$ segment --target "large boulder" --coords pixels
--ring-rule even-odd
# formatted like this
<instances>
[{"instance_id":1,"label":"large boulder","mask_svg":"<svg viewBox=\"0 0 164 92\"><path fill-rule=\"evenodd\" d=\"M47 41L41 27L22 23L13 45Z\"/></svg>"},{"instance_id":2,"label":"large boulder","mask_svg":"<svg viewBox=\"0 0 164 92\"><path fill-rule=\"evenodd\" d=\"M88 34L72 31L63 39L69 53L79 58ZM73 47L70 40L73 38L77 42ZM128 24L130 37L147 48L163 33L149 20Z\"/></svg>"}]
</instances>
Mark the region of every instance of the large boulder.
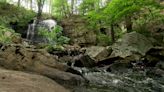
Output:
<instances>
[{"instance_id":1,"label":"large boulder","mask_svg":"<svg viewBox=\"0 0 164 92\"><path fill-rule=\"evenodd\" d=\"M125 34L120 42L118 42L112 46L113 51L111 55L111 57L120 57L124 58L133 56L131 57L135 60L141 59L140 58L140 57L145 55L147 51L149 51L153 46L151 42L152 41L149 41L144 35L134 32L129 33Z\"/></svg>"},{"instance_id":2,"label":"large boulder","mask_svg":"<svg viewBox=\"0 0 164 92\"><path fill-rule=\"evenodd\" d=\"M73 65L80 67L94 67L94 66L99 64L99 62L107 59L111 53L112 51L111 47L107 47L97 46L92 46L84 48L83 48L80 50L85 51L85 53L80 55L76 57L75 57L74 61L75 59L75 64Z\"/></svg>"},{"instance_id":3,"label":"large boulder","mask_svg":"<svg viewBox=\"0 0 164 92\"><path fill-rule=\"evenodd\" d=\"M112 50L110 47L94 46L92 46L87 48L86 47L86 51L85 54L89 55L92 59L96 61L96 63L99 61L101 61L105 59L111 54Z\"/></svg>"},{"instance_id":4,"label":"large boulder","mask_svg":"<svg viewBox=\"0 0 164 92\"><path fill-rule=\"evenodd\" d=\"M43 76L32 74L25 73L17 71L9 70L7 70L0 68L0 92L71 92L67 89L65 89L65 88L54 81L50 79Z\"/></svg>"}]
</instances>

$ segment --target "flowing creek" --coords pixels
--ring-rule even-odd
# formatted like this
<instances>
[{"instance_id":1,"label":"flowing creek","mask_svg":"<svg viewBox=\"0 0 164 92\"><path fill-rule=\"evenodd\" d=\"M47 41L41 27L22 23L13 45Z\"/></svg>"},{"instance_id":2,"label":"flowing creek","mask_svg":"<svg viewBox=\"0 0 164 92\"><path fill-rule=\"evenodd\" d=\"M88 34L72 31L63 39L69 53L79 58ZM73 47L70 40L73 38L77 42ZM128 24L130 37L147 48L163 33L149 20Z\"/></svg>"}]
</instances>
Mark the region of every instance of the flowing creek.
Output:
<instances>
[{"instance_id":1,"label":"flowing creek","mask_svg":"<svg viewBox=\"0 0 164 92\"><path fill-rule=\"evenodd\" d=\"M103 70L98 72L93 72L89 71L89 72L85 72L84 75L90 82L89 83L86 87L82 87L76 88L74 92L164 92L164 76L159 76L153 75L149 76L147 73L148 69L137 71L135 71L131 69L129 69L129 70L123 73L113 73L107 72ZM86 70L88 71L87 69L84 70Z\"/></svg>"}]
</instances>

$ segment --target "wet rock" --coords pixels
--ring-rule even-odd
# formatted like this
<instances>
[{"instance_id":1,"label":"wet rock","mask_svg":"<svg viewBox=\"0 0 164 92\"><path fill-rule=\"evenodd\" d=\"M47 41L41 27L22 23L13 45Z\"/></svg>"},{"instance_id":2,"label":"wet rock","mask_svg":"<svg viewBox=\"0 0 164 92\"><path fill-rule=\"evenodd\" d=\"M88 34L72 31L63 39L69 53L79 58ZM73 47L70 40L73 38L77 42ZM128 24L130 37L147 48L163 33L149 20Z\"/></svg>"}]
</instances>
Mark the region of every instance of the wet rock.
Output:
<instances>
[{"instance_id":1,"label":"wet rock","mask_svg":"<svg viewBox=\"0 0 164 92\"><path fill-rule=\"evenodd\" d=\"M23 71L28 71L38 73L42 75L44 75L48 77L57 81L58 83L70 85L80 85L84 83L85 81L81 76L77 75L68 72L66 71L70 69L70 67L59 62L58 61L57 57L51 55L47 52L45 50L32 48L27 48L20 45L8 45L1 47L0 56L0 66L4 67L4 68Z\"/></svg>"},{"instance_id":2,"label":"wet rock","mask_svg":"<svg viewBox=\"0 0 164 92\"><path fill-rule=\"evenodd\" d=\"M116 62L112 64L111 64L107 70L108 72L119 73L124 73L128 71L129 69L133 67L134 66L130 63L122 61L118 61L120 62Z\"/></svg>"},{"instance_id":3,"label":"wet rock","mask_svg":"<svg viewBox=\"0 0 164 92\"><path fill-rule=\"evenodd\" d=\"M159 61L156 65L157 68L164 70L164 61Z\"/></svg>"},{"instance_id":4,"label":"wet rock","mask_svg":"<svg viewBox=\"0 0 164 92\"><path fill-rule=\"evenodd\" d=\"M118 42L112 46L113 51L111 55L111 57L116 57L118 56L123 58L128 57L129 57L136 54L138 56L132 59L137 60L138 60L142 57L140 56L144 56L148 50L149 51L153 46L152 44L144 35L134 32L131 33L129 33L125 34L120 42Z\"/></svg>"},{"instance_id":5,"label":"wet rock","mask_svg":"<svg viewBox=\"0 0 164 92\"><path fill-rule=\"evenodd\" d=\"M100 60L97 64L96 62L96 66L100 66L101 67L112 64L113 63L124 59L120 57L109 57L105 59L101 61Z\"/></svg>"},{"instance_id":6,"label":"wet rock","mask_svg":"<svg viewBox=\"0 0 164 92\"><path fill-rule=\"evenodd\" d=\"M164 48L162 47L154 47L150 49L146 54L144 58L145 58L147 66L151 66L155 67L156 64L160 61L164 61Z\"/></svg>"},{"instance_id":7,"label":"wet rock","mask_svg":"<svg viewBox=\"0 0 164 92\"><path fill-rule=\"evenodd\" d=\"M152 69L148 69L146 73L147 76L152 77L164 77L164 71L162 69L156 68L150 68Z\"/></svg>"},{"instance_id":8,"label":"wet rock","mask_svg":"<svg viewBox=\"0 0 164 92\"><path fill-rule=\"evenodd\" d=\"M95 60L93 60L90 56L85 54L86 49L85 49L82 48L81 50L80 46L76 45L71 46L69 45L64 45L64 50L62 51L57 51L56 50L55 55L57 55L60 61L61 62L68 63L66 64L70 66L83 67L91 67L95 66L95 62L96 64Z\"/></svg>"},{"instance_id":9,"label":"wet rock","mask_svg":"<svg viewBox=\"0 0 164 92\"><path fill-rule=\"evenodd\" d=\"M164 60L163 56L164 58L164 48L162 47L154 47L150 49L146 54L147 55L158 58L161 60Z\"/></svg>"},{"instance_id":10,"label":"wet rock","mask_svg":"<svg viewBox=\"0 0 164 92\"><path fill-rule=\"evenodd\" d=\"M54 81L50 79L43 76L32 74L25 73L11 70L7 70L3 69L0 68L0 92L70 92L70 90L66 89L65 88Z\"/></svg>"},{"instance_id":11,"label":"wet rock","mask_svg":"<svg viewBox=\"0 0 164 92\"><path fill-rule=\"evenodd\" d=\"M94 67L96 65L95 60L93 60L90 56L86 55L81 55L83 54L80 55L76 58L73 59L75 60L74 63L75 61L74 66L81 67Z\"/></svg>"}]
</instances>

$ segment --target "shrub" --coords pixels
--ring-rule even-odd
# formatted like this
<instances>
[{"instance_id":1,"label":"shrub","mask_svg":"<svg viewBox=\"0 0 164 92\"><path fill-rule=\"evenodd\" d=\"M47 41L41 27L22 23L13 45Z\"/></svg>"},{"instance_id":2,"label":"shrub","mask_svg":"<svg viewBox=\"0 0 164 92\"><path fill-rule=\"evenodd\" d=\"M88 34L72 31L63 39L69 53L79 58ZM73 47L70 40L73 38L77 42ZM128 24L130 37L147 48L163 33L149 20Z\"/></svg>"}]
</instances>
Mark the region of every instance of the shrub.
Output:
<instances>
[{"instance_id":1,"label":"shrub","mask_svg":"<svg viewBox=\"0 0 164 92\"><path fill-rule=\"evenodd\" d=\"M69 39L70 40L68 37L62 36L62 28L59 26L58 26L55 28L50 32L48 31L49 30L42 27L39 28L39 33L38 34L43 37L47 38L48 42L51 44L60 44L60 45L69 43Z\"/></svg>"},{"instance_id":2,"label":"shrub","mask_svg":"<svg viewBox=\"0 0 164 92\"><path fill-rule=\"evenodd\" d=\"M7 3L1 2L0 3L0 25L7 26L9 26L10 22L18 22L18 25L16 26L20 26L17 28L21 29L19 28L26 26L28 24L29 20L34 19L32 18L36 15L35 12L34 12L30 10L26 10L26 9L22 7L18 7Z\"/></svg>"},{"instance_id":3,"label":"shrub","mask_svg":"<svg viewBox=\"0 0 164 92\"><path fill-rule=\"evenodd\" d=\"M107 36L109 35L101 34L101 33L97 35L97 45L106 46L111 44L112 42L111 41L111 37Z\"/></svg>"},{"instance_id":4,"label":"shrub","mask_svg":"<svg viewBox=\"0 0 164 92\"><path fill-rule=\"evenodd\" d=\"M1 26L0 27L0 42L3 43L7 43L5 44L10 43L12 43L12 39L15 37L20 36L20 34L14 32L14 30L6 28L7 27Z\"/></svg>"}]
</instances>

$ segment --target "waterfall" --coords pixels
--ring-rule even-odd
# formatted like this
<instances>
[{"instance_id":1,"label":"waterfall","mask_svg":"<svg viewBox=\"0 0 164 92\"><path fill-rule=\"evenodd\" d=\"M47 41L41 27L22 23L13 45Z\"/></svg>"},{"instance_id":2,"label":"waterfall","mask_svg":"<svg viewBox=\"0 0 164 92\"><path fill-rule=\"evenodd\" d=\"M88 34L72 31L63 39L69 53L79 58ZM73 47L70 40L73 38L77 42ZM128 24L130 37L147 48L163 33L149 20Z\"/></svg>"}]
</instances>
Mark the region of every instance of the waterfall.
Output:
<instances>
[{"instance_id":1,"label":"waterfall","mask_svg":"<svg viewBox=\"0 0 164 92\"><path fill-rule=\"evenodd\" d=\"M39 21L39 24L38 22L37 26L36 25L36 19L32 20L31 20L28 25L28 30L27 31L26 38L28 41L32 41L33 43L35 37L35 41L46 42L47 44L47 38L40 37L38 36L36 31L38 31L34 29L37 29L35 27L44 27L44 28L48 29L49 32L51 32L53 28L55 28L57 24L58 23L54 20L50 19Z\"/></svg>"},{"instance_id":2,"label":"waterfall","mask_svg":"<svg viewBox=\"0 0 164 92\"><path fill-rule=\"evenodd\" d=\"M28 26L26 38L27 40L32 41L34 37L35 33L35 24L36 26L35 20L32 24L28 24Z\"/></svg>"},{"instance_id":3,"label":"waterfall","mask_svg":"<svg viewBox=\"0 0 164 92\"><path fill-rule=\"evenodd\" d=\"M28 27L26 38L28 40L33 40L33 38L35 34L34 29L35 29L35 25L33 24L29 24Z\"/></svg>"}]
</instances>

